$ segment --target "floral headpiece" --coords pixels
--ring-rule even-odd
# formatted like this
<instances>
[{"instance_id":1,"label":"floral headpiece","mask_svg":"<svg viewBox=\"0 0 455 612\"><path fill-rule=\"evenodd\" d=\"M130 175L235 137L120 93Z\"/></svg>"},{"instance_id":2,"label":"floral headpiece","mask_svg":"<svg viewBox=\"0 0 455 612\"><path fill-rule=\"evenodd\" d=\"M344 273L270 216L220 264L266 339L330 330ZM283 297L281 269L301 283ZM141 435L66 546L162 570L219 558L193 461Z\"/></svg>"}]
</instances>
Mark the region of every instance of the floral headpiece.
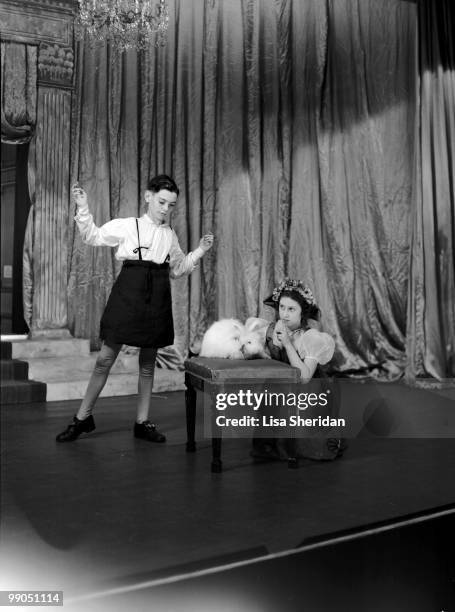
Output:
<instances>
[{"instance_id":1,"label":"floral headpiece","mask_svg":"<svg viewBox=\"0 0 455 612\"><path fill-rule=\"evenodd\" d=\"M278 286L274 288L273 292L271 297L274 302L278 302L280 298L283 291L293 291L299 293L309 305L316 305L316 303L312 292L309 287L304 284L303 282L286 277Z\"/></svg>"}]
</instances>

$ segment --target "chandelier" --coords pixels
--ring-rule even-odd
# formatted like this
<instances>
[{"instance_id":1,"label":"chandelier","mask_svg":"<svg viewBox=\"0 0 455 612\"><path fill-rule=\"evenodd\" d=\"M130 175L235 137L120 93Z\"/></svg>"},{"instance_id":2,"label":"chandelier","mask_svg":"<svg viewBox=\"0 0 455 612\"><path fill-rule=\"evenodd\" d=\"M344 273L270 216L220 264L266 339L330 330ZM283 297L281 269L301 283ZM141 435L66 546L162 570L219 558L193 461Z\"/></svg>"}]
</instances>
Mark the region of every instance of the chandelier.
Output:
<instances>
[{"instance_id":1,"label":"chandelier","mask_svg":"<svg viewBox=\"0 0 455 612\"><path fill-rule=\"evenodd\" d=\"M107 41L121 51L131 48L139 50L144 50L152 46L164 45L166 41L166 32L168 27L169 15L166 0L79 0L79 12L75 21L75 29L76 37L81 41L87 33L90 42L94 43Z\"/></svg>"}]
</instances>

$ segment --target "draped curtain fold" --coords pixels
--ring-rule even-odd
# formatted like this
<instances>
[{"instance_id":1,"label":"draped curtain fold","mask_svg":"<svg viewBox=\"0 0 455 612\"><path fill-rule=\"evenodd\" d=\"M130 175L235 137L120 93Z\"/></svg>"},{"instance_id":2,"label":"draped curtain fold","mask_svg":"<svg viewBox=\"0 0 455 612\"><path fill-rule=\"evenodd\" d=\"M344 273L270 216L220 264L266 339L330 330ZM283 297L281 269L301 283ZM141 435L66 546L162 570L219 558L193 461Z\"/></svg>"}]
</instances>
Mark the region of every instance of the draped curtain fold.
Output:
<instances>
[{"instance_id":1,"label":"draped curtain fold","mask_svg":"<svg viewBox=\"0 0 455 612\"><path fill-rule=\"evenodd\" d=\"M343 360L353 368L382 364L382 377L394 378L400 376L405 364L406 313L408 284L410 220L413 204L411 195L414 148L416 61L416 7L413 3L390 1L385 2L340 0L328 3L326 49L319 76L321 86L315 101L315 171L311 180L318 191L307 204L304 216L312 222L312 232L320 236L320 246L315 257L308 260L308 275L316 280L322 273L324 279L319 291L323 312L327 313L329 327L337 336L337 346ZM296 193L304 190L303 182Z\"/></svg>"},{"instance_id":2,"label":"draped curtain fold","mask_svg":"<svg viewBox=\"0 0 455 612\"><path fill-rule=\"evenodd\" d=\"M419 112L417 128L417 149L415 173L415 203L410 280L407 344L408 361L405 375L411 379L417 376L430 376L441 378L455 376L455 124L455 8L449 0L438 3L424 2L420 0L419 5L420 39L419 52Z\"/></svg>"},{"instance_id":3,"label":"draped curtain fold","mask_svg":"<svg viewBox=\"0 0 455 612\"><path fill-rule=\"evenodd\" d=\"M408 293L414 290L409 271L415 213L416 151L415 123L421 104L417 96L417 4L400 0L276 0L270 3L259 0L169 0L170 28L166 47L116 57L106 48L79 47L73 140L72 175L87 190L97 224L114 217L141 214L143 191L150 176L164 171L174 176L182 190L173 223L184 251L195 248L202 233L213 231L217 242L191 277L174 281L173 301L177 347L183 351L214 319L224 317L273 316L261 302L285 273L310 283L323 312L323 327L337 338L336 366L343 369L383 363L382 377L400 377L408 361ZM118 268L109 249L85 247L74 232L70 257L69 304L74 335L89 337L96 343L99 319ZM452 290L445 284L448 299Z\"/></svg>"},{"instance_id":4,"label":"draped curtain fold","mask_svg":"<svg viewBox=\"0 0 455 612\"><path fill-rule=\"evenodd\" d=\"M33 135L36 122L37 92L37 47L32 45L10 42L1 42L1 136L2 142L10 144L22 144L30 141Z\"/></svg>"}]
</instances>

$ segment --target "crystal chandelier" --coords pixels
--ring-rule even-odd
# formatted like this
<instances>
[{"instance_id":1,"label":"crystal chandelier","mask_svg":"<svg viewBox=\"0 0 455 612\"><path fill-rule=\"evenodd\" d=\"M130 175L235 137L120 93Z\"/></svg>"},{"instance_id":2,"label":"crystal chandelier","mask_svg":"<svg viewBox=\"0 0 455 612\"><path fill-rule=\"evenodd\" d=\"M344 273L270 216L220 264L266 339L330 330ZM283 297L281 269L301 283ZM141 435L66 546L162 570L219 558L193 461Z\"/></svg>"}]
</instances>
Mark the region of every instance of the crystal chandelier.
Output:
<instances>
[{"instance_id":1,"label":"crystal chandelier","mask_svg":"<svg viewBox=\"0 0 455 612\"><path fill-rule=\"evenodd\" d=\"M79 12L75 21L75 27L76 37L81 41L87 33L90 42L99 42L108 41L115 47L121 51L131 48L143 51L153 45L157 46L165 44L169 18L168 8L166 0L79 0Z\"/></svg>"}]
</instances>

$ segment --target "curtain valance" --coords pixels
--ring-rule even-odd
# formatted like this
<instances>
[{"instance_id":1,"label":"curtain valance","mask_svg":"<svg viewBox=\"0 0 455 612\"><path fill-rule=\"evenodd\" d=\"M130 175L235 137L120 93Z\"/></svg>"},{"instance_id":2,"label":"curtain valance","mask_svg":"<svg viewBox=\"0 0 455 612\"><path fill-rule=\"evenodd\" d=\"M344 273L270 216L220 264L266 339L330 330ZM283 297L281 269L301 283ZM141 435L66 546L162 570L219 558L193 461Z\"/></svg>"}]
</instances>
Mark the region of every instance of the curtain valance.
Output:
<instances>
[{"instance_id":1,"label":"curtain valance","mask_svg":"<svg viewBox=\"0 0 455 612\"><path fill-rule=\"evenodd\" d=\"M1 142L12 144L20 144L30 141L33 135L36 122L37 94L37 46L11 42L1 42Z\"/></svg>"}]
</instances>

